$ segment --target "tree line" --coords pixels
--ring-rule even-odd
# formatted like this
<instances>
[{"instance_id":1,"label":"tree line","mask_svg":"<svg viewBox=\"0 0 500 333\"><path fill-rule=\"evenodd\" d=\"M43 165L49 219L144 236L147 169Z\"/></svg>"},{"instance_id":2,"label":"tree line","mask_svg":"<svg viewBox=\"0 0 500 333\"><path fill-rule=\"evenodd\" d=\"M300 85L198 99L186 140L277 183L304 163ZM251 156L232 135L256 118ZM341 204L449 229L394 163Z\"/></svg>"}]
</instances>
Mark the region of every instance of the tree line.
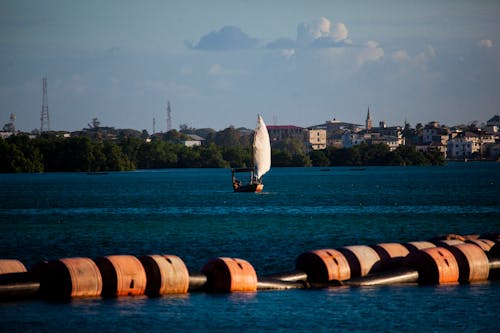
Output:
<instances>
[{"instance_id":1,"label":"tree line","mask_svg":"<svg viewBox=\"0 0 500 333\"><path fill-rule=\"evenodd\" d=\"M252 133L242 134L234 128L229 128L222 131L209 133L205 144L201 146L187 147L182 143L186 135L174 130L164 134L155 136L148 142L139 137L123 137L113 140L93 138L85 135L67 138L44 134L32 139L22 133L5 139L0 139L0 173L29 172L90 172L123 171L142 169L181 168L213 168L248 167L252 165L251 142ZM337 166L385 165L439 165L445 163L440 153L423 153L410 146L402 146L391 152L384 144L374 145L363 144L349 148L339 148L329 147L324 150L306 152L303 143L296 139L288 139L272 144L272 167Z\"/></svg>"}]
</instances>

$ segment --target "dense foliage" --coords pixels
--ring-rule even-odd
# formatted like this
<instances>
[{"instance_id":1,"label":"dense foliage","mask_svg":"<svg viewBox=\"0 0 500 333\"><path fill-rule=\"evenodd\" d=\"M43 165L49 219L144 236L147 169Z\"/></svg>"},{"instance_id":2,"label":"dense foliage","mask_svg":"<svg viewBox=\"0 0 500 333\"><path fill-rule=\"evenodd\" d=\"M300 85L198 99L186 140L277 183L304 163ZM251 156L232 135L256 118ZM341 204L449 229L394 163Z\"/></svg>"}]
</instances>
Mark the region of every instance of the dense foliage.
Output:
<instances>
[{"instance_id":1,"label":"dense foliage","mask_svg":"<svg viewBox=\"0 0 500 333\"><path fill-rule=\"evenodd\" d=\"M223 131L211 133L204 146L187 147L182 143L183 135L175 130L160 136L155 136L151 142L147 142L141 137L122 137L112 140L98 139L81 136L66 138L45 134L32 139L25 135L17 135L4 139L0 139L0 172L69 172L73 171L84 172L119 171L142 169L177 168L212 168L247 167L252 165L250 142L251 134L242 134L233 128L228 128ZM319 151L305 152L303 144L298 140L288 139L274 144L272 150L272 167L303 166L345 166L378 165L438 165L444 163L443 157L438 153L422 153L409 146L402 146L393 151L384 145L369 145L363 144L349 148L330 148Z\"/></svg>"}]
</instances>

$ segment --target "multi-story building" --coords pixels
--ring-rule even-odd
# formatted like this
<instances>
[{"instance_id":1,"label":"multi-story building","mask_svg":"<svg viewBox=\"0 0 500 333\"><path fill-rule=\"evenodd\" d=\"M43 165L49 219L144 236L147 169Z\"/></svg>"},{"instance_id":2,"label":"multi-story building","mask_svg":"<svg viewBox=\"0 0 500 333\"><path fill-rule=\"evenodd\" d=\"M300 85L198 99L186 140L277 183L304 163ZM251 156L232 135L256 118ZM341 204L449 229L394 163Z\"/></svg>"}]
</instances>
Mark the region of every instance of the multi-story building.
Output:
<instances>
[{"instance_id":1,"label":"multi-story building","mask_svg":"<svg viewBox=\"0 0 500 333\"><path fill-rule=\"evenodd\" d=\"M296 126L290 125L267 125L267 127L270 139L271 142L276 141L280 141L286 138L295 138L299 139L303 141L305 139L306 131L304 128Z\"/></svg>"},{"instance_id":2,"label":"multi-story building","mask_svg":"<svg viewBox=\"0 0 500 333\"><path fill-rule=\"evenodd\" d=\"M308 141L307 143L308 149L317 150L325 149L327 146L327 139L326 130L324 129L312 129L308 131Z\"/></svg>"},{"instance_id":3,"label":"multi-story building","mask_svg":"<svg viewBox=\"0 0 500 333\"><path fill-rule=\"evenodd\" d=\"M481 146L480 140L478 135L474 133L470 132L465 132L448 141L447 146L447 152L449 157L454 158L467 158L471 157L475 153L480 152Z\"/></svg>"}]
</instances>

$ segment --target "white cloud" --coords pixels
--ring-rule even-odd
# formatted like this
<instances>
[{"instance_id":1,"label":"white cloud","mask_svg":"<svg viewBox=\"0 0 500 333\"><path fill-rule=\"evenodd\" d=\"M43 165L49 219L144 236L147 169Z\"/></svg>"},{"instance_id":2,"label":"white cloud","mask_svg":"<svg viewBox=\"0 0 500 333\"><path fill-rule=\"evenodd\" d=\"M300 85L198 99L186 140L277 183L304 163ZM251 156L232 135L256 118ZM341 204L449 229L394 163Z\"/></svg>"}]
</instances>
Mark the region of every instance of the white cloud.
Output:
<instances>
[{"instance_id":1,"label":"white cloud","mask_svg":"<svg viewBox=\"0 0 500 333\"><path fill-rule=\"evenodd\" d=\"M209 75L214 76L221 75L222 73L222 66L219 64L213 64L210 68L208 72Z\"/></svg>"},{"instance_id":2,"label":"white cloud","mask_svg":"<svg viewBox=\"0 0 500 333\"><path fill-rule=\"evenodd\" d=\"M408 61L410 60L410 56L408 54L406 50L399 50L394 52L393 52L391 56L394 61L399 62L403 62Z\"/></svg>"},{"instance_id":3,"label":"white cloud","mask_svg":"<svg viewBox=\"0 0 500 333\"><path fill-rule=\"evenodd\" d=\"M301 45L307 46L316 41L320 39L330 39L336 42L341 42L347 40L348 36L348 30L345 24L340 22L332 24L327 18L323 17L320 18L308 23L305 22L298 25L297 30L297 42Z\"/></svg>"},{"instance_id":4,"label":"white cloud","mask_svg":"<svg viewBox=\"0 0 500 333\"><path fill-rule=\"evenodd\" d=\"M378 61L384 57L384 52L383 48L379 47L379 46L378 42L374 41L368 41L363 48L361 48L357 56L357 62L358 66L362 66L364 64L368 62L374 62Z\"/></svg>"},{"instance_id":5,"label":"white cloud","mask_svg":"<svg viewBox=\"0 0 500 333\"><path fill-rule=\"evenodd\" d=\"M340 22L335 24L334 25L332 30L330 33L333 38L335 38L335 41L339 41L346 40L348 36L348 30L345 24Z\"/></svg>"},{"instance_id":6,"label":"white cloud","mask_svg":"<svg viewBox=\"0 0 500 333\"><path fill-rule=\"evenodd\" d=\"M492 40L488 39L484 39L479 42L479 46L483 48L490 48L494 46L492 45L494 45Z\"/></svg>"},{"instance_id":7,"label":"white cloud","mask_svg":"<svg viewBox=\"0 0 500 333\"><path fill-rule=\"evenodd\" d=\"M281 50L281 55L286 58L288 59L294 56L295 54L295 49L285 49Z\"/></svg>"}]
</instances>

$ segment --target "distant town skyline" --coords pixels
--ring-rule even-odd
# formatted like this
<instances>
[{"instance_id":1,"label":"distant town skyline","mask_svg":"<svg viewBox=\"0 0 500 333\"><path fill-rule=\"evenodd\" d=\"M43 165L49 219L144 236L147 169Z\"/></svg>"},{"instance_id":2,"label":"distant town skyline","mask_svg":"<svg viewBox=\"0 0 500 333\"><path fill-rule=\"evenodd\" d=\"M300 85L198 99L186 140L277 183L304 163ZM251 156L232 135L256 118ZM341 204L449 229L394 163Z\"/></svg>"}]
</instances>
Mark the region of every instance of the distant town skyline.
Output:
<instances>
[{"instance_id":1,"label":"distant town skyline","mask_svg":"<svg viewBox=\"0 0 500 333\"><path fill-rule=\"evenodd\" d=\"M0 124L8 123L11 113L16 115L16 129L27 132L39 128L42 105L42 76L48 79L48 103L51 130L81 130L94 118L98 118L103 126L152 131L154 117L157 132L167 130L167 102L171 103L171 126L177 130L182 123L195 128L223 129L229 126L254 128L257 113L262 114L267 124L310 126L334 119L363 125L369 106L375 127L381 120L390 125L403 125L406 120L412 125L434 121L451 126L486 121L500 112L500 1L457 1L445 0L410 2L386 0L374 2L366 0L352 2L315 0L268 1L190 0L181 2L167 1L126 2L116 0L76 2L57 1L0 0Z\"/></svg>"}]
</instances>

